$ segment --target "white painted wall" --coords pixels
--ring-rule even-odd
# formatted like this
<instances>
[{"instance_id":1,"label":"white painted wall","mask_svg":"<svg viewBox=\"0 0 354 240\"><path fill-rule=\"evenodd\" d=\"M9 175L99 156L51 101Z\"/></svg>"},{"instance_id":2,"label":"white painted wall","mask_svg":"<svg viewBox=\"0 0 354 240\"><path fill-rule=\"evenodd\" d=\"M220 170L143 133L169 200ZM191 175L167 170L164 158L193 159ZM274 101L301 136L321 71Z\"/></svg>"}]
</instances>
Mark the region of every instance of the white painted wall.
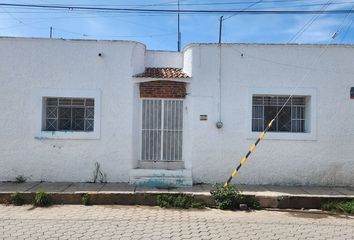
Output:
<instances>
[{"instance_id":1,"label":"white painted wall","mask_svg":"<svg viewBox=\"0 0 354 240\"><path fill-rule=\"evenodd\" d=\"M293 91L311 66L315 58L320 55L324 46L308 45L223 45L221 52L221 118L225 126L221 129L216 129L215 124L218 120L218 105L219 93L218 82L219 50L217 45L200 44L187 46L184 51L184 55L193 55L191 87L188 97L191 105L192 124L189 142L191 145L189 149L192 161L193 178L195 182L207 182L211 183L225 181L233 169L255 141L257 134L253 137L250 127L250 112L251 108L250 93L258 89L260 93L272 92L276 94ZM325 52L295 93L300 94L307 92L312 95L313 101L311 107L314 111L311 117L312 131L309 136L305 133L268 133L263 142L260 143L247 162L241 169L234 182L252 184L340 185L354 185L354 137L354 101L349 97L350 87L354 86L352 61L354 61L354 46L330 46ZM200 114L208 114L208 122L198 120Z\"/></svg>"},{"instance_id":2,"label":"white painted wall","mask_svg":"<svg viewBox=\"0 0 354 240\"><path fill-rule=\"evenodd\" d=\"M163 67L182 68L183 66L183 53L179 52L163 51L151 51L147 50L145 56L145 67Z\"/></svg>"},{"instance_id":3,"label":"white painted wall","mask_svg":"<svg viewBox=\"0 0 354 240\"><path fill-rule=\"evenodd\" d=\"M103 172L107 173L109 181L129 181L128 174L133 165L133 104L136 98L134 84L132 84L132 75L142 72L144 68L144 62L145 46L139 43L124 41L88 41L9 38L0 38L0 100L0 180L12 180L18 175L28 176L33 181L41 180L50 181L88 181L92 180L95 161L100 162ZM100 92L100 124L100 133L98 139L54 139L36 138L40 130L38 122L41 106L38 102L39 92L47 89L63 91L69 94L73 92L87 91ZM102 53L103 57L99 57L98 53Z\"/></svg>"},{"instance_id":4,"label":"white painted wall","mask_svg":"<svg viewBox=\"0 0 354 240\"><path fill-rule=\"evenodd\" d=\"M0 38L0 180L12 180L18 175L28 176L30 180L61 181L91 181L96 160L101 164L103 172L107 173L109 181L129 181L129 171L137 166L140 154L140 104L138 84L132 75L143 72L145 67L182 67L190 76L185 103L184 155L186 168L192 169L194 182L224 182L255 140L256 136L250 130L250 99L253 93L268 93L279 94L290 93L308 71L314 59L321 54L324 46L308 45L223 45L221 50L214 44L195 44L187 46L182 53L145 51L143 44L125 41L87 41L10 38ZM350 87L354 86L353 74L354 46L330 46L315 66L311 67L310 72L295 94L311 95L310 134L269 133L256 149L234 181L238 183L259 184L338 185L354 185L354 159L353 155L354 137L354 101L349 98ZM38 137L39 130L40 95L44 92L64 92L68 94L92 94L99 98L100 126L99 134L91 138L65 139ZM216 129L215 124L219 119L219 76L221 80L221 119L224 124L223 129ZM199 115L208 115L208 121L199 121ZM103 57L98 57L99 52L103 53Z\"/></svg>"}]
</instances>

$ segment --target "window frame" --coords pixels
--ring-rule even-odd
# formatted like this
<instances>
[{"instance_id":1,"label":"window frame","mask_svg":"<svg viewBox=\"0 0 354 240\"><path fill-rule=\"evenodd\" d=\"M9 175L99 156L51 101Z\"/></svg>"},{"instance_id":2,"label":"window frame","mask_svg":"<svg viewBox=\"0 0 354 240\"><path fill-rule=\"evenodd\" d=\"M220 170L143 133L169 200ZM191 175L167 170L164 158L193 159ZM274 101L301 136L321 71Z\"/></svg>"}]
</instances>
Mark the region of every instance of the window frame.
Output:
<instances>
[{"instance_id":1,"label":"window frame","mask_svg":"<svg viewBox=\"0 0 354 240\"><path fill-rule=\"evenodd\" d=\"M64 131L87 132L94 132L94 98L74 98L52 97L45 97L44 100L45 108L43 112L45 118L45 122L43 124L43 131ZM75 117L74 111L79 109L83 110L83 115L80 119L83 123L82 129L74 129L74 123ZM60 116L61 109L70 109L70 118L64 118ZM70 121L70 129L61 129L61 121L65 119ZM48 108L54 108L56 113L54 117L48 116ZM52 120L56 122L55 127L50 122L49 125L48 127L48 121ZM83 102L83 104L75 104L74 102L79 100ZM70 100L70 104L64 104L60 101L67 101ZM48 104L49 102L55 100L56 104ZM49 130L50 126L57 128L54 130ZM87 126L88 122L92 128L92 129L88 128ZM92 99L92 105L87 103ZM88 117L88 112L93 111L93 115L92 112ZM55 111L50 111L50 114L54 112Z\"/></svg>"},{"instance_id":2,"label":"window frame","mask_svg":"<svg viewBox=\"0 0 354 240\"><path fill-rule=\"evenodd\" d=\"M314 88L298 88L293 95L296 96L305 97L306 104L305 107L305 132L275 132L269 131L264 139L273 140L317 140L316 126L317 116L316 110L317 106L317 90ZM252 131L252 118L253 100L253 96L262 95L287 96L291 96L295 88L248 88L248 98L246 123L245 123L247 131L246 136L247 139L258 139L260 132L256 132Z\"/></svg>"},{"instance_id":3,"label":"window frame","mask_svg":"<svg viewBox=\"0 0 354 240\"><path fill-rule=\"evenodd\" d=\"M270 113L266 113L266 108L275 108L274 115L270 115L273 117L281 108L282 110L279 114L278 118L276 118L271 129L268 130L271 132L276 132L299 133L306 133L306 108L307 96L293 96L289 99L290 95L264 95L256 94L252 96L252 132L261 132L265 129L268 124L270 120L265 120ZM287 108L288 112L288 119L289 125L286 130L282 130L282 129L279 125L280 118L282 114ZM276 101L272 103L266 103L266 98L271 98ZM294 103L293 99L300 99L303 104ZM299 129L300 125L300 131L294 129L294 128ZM282 105L286 103L286 107ZM258 130L254 130L255 127ZM258 111L260 109L262 111ZM254 109L259 108L256 110ZM300 110L300 112L297 111Z\"/></svg>"},{"instance_id":4,"label":"window frame","mask_svg":"<svg viewBox=\"0 0 354 240\"><path fill-rule=\"evenodd\" d=\"M177 98L148 98L144 97L146 98L140 98L140 115L139 136L139 140L140 138L139 144L140 146L139 161L144 162L161 162L165 163L178 162L184 162L184 141L185 123L185 119L184 121L185 115L184 109L185 103L185 99ZM160 150L161 154L160 156L160 160L143 160L143 148L142 144L143 130L143 104L144 100L160 100L161 102L161 130L160 128L161 134L161 142L160 146L161 146ZM181 159L175 160L163 160L164 147L164 131L169 131L168 129L164 129L164 111L165 111L164 107L165 101L178 101L182 102L182 129L180 130L182 138L181 149Z\"/></svg>"},{"instance_id":5,"label":"window frame","mask_svg":"<svg viewBox=\"0 0 354 240\"><path fill-rule=\"evenodd\" d=\"M37 119L37 128L38 130L35 136L36 139L100 139L100 120L101 92L100 90L86 90L64 89L39 89L36 95L37 97L37 108L36 110L38 118ZM46 112L46 102L45 102L47 98L77 98L94 99L94 127L93 131L61 130L55 131L45 130Z\"/></svg>"}]
</instances>

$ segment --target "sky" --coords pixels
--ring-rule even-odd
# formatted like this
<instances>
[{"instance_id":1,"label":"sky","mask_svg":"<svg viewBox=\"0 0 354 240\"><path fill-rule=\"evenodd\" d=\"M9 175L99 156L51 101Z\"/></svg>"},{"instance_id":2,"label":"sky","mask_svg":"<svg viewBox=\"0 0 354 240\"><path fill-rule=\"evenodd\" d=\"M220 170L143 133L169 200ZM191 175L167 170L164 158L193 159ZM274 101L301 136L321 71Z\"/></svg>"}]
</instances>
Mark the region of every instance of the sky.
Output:
<instances>
[{"instance_id":1,"label":"sky","mask_svg":"<svg viewBox=\"0 0 354 240\"><path fill-rule=\"evenodd\" d=\"M145 44L148 49L169 50L175 51L177 47L177 14L145 14L139 13L129 14L89 11L63 10L58 11L20 8L13 8L0 6L0 36L35 37L49 37L50 27L53 27L53 38L77 39L134 40ZM335 32L339 31L333 43L354 43L354 13L350 14L334 15L323 14L311 15L224 15L222 42L227 43L327 43ZM180 9L214 10L218 9L227 10L289 10L327 10L350 9L354 8L354 0L180 0ZM191 43L212 43L218 41L219 22L220 14L197 15L181 14L181 33L182 47ZM47 5L52 4L125 8L165 9L177 9L177 0L114 0L77 0L73 1L65 0L0 0L0 3L35 4Z\"/></svg>"}]
</instances>

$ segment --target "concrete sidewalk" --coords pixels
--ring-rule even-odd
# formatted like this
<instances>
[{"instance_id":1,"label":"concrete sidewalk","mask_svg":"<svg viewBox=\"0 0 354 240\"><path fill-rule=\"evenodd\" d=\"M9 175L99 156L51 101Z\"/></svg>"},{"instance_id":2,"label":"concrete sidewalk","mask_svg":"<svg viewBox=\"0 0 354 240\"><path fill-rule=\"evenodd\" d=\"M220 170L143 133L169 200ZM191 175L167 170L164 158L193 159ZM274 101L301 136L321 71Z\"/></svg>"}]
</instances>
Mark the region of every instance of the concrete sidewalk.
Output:
<instances>
[{"instance_id":1,"label":"concrete sidewalk","mask_svg":"<svg viewBox=\"0 0 354 240\"><path fill-rule=\"evenodd\" d=\"M24 183L0 182L0 203L4 203L12 193L18 192L31 197L35 192L42 191L51 193L57 203L80 203L82 193L89 193L93 203L98 204L129 204L152 205L156 205L156 195L161 194L170 194L183 193L192 195L207 202L212 206L213 202L210 192L213 186L204 184L191 187L177 188L159 188L130 185L126 183L94 183L50 182L28 182ZM238 189L245 195L252 195L259 199L262 207L291 208L318 208L323 201L330 199L354 199L354 187L328 187L284 186L253 185L237 185Z\"/></svg>"}]
</instances>

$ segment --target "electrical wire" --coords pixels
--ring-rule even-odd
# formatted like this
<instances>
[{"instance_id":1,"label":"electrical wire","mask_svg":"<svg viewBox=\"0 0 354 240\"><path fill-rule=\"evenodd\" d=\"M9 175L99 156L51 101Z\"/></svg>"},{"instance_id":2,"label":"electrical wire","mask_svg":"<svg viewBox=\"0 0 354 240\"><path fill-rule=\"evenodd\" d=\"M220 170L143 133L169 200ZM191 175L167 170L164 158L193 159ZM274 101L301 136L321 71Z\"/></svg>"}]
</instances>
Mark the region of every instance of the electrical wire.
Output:
<instances>
[{"instance_id":1,"label":"electrical wire","mask_svg":"<svg viewBox=\"0 0 354 240\"><path fill-rule=\"evenodd\" d=\"M245 11L262 2L264 1L262 0L260 0L251 4L245 8L240 11ZM235 14L234 14L230 16L223 19L223 21L227 20L239 14L237 13Z\"/></svg>"},{"instance_id":2,"label":"electrical wire","mask_svg":"<svg viewBox=\"0 0 354 240\"><path fill-rule=\"evenodd\" d=\"M55 10L78 11L84 11L109 12L116 12L129 14L134 13L166 13L173 14L177 13L186 14L239 14L262 15L275 15L304 14L320 14L324 13L329 14L347 14L352 12L352 10L345 9L333 10L327 10L323 11L319 10L214 10L180 9L181 10L173 9L155 9L133 8L121 8L99 7L83 7L79 6L59 5L52 5L30 4L18 4L0 3L0 6L12 8L33 9L48 9ZM260 1L256 2L259 3Z\"/></svg>"},{"instance_id":3,"label":"electrical wire","mask_svg":"<svg viewBox=\"0 0 354 240\"><path fill-rule=\"evenodd\" d=\"M300 30L286 43L291 43L292 41L296 41L312 24L321 16L319 15L315 16L313 16ZM326 3L325 3L321 9L323 11L330 6L333 1L334 0L330 0Z\"/></svg>"},{"instance_id":4,"label":"electrical wire","mask_svg":"<svg viewBox=\"0 0 354 240\"><path fill-rule=\"evenodd\" d=\"M350 11L344 18L338 27L336 31L328 42L324 47L320 54L318 56L310 65L311 68L317 64L320 59L327 50L329 45L334 41L338 33L341 31L343 24L349 15L350 15L351 11ZM306 72L302 79L296 86L293 90L292 92L283 105L278 111L272 121L275 121L281 112L294 95L297 90L307 78L311 72L310 70ZM354 8L354 4L351 9L351 10Z\"/></svg>"}]
</instances>

